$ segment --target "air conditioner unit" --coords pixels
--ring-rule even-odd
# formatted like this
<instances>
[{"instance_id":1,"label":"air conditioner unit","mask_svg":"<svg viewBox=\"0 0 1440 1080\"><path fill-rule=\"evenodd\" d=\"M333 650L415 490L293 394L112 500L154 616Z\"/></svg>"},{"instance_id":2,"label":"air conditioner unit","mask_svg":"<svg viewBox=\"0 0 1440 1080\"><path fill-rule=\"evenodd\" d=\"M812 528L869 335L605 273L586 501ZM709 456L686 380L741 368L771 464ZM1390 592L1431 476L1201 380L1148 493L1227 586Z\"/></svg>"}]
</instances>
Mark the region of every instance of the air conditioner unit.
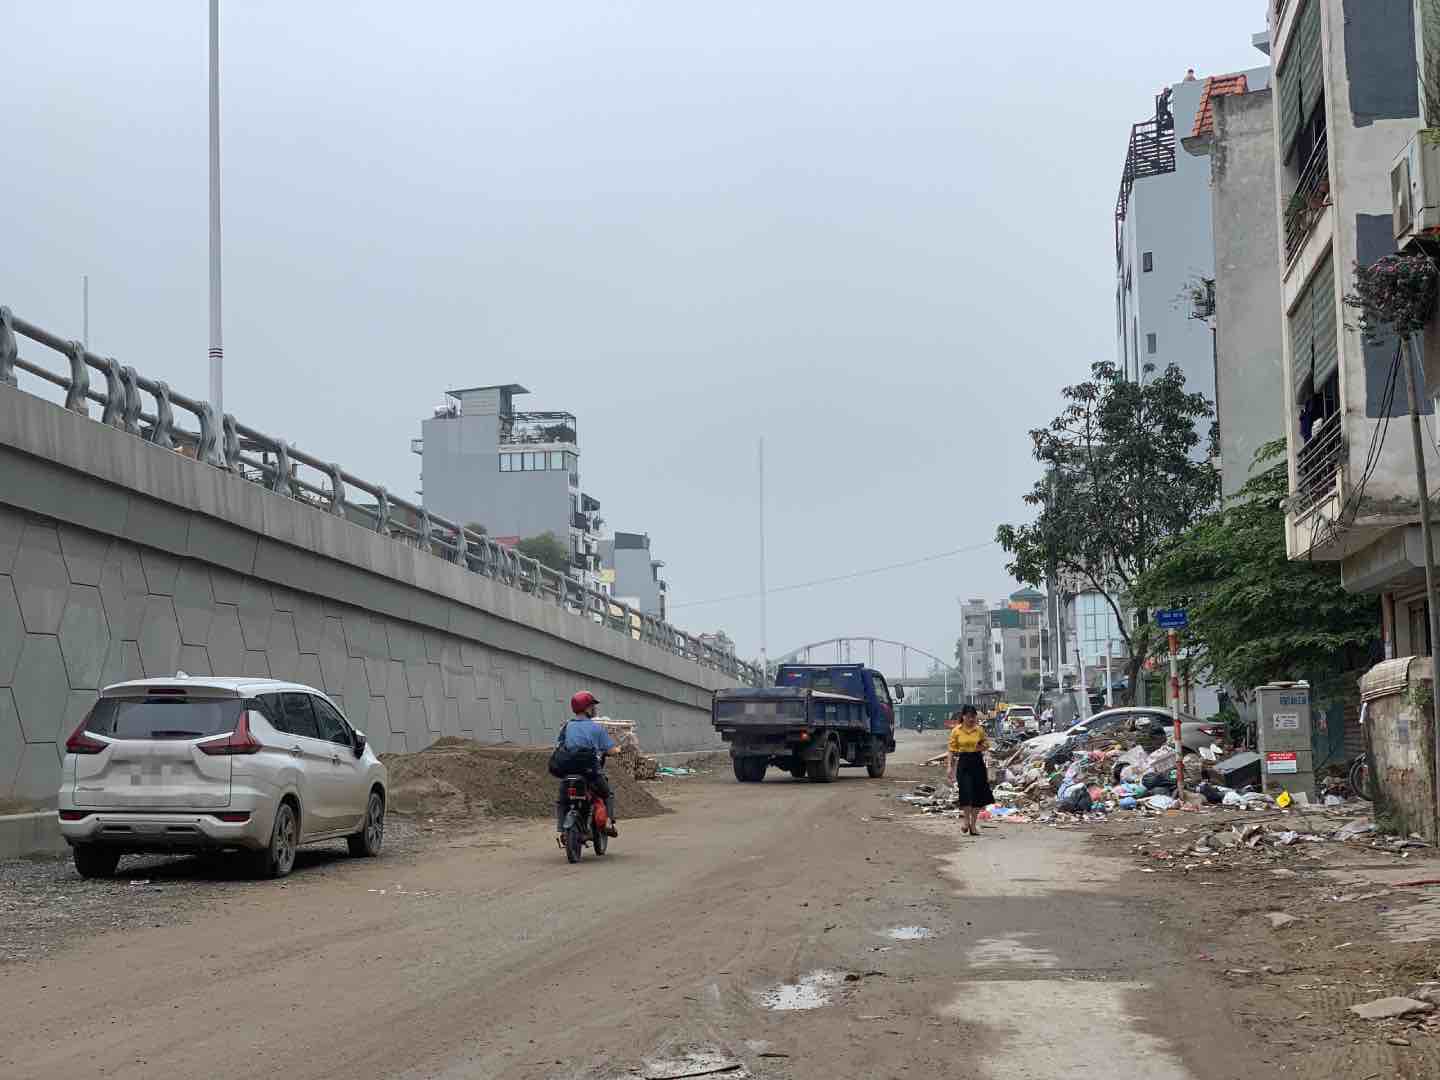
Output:
<instances>
[{"instance_id":1,"label":"air conditioner unit","mask_svg":"<svg viewBox=\"0 0 1440 1080\"><path fill-rule=\"evenodd\" d=\"M1425 131L1414 136L1393 163L1390 176L1391 185L1393 234L1398 248L1403 251L1421 237L1429 235L1440 228L1440 144Z\"/></svg>"}]
</instances>

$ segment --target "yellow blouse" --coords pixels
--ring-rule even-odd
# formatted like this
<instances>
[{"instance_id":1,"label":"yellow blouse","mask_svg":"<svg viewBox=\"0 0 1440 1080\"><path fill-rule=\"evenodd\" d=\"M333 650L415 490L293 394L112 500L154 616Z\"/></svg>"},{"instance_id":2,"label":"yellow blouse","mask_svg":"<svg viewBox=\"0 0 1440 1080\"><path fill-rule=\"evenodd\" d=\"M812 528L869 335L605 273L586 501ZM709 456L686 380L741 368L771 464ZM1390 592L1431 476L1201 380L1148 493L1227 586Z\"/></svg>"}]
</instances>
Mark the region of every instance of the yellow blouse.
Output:
<instances>
[{"instance_id":1,"label":"yellow blouse","mask_svg":"<svg viewBox=\"0 0 1440 1080\"><path fill-rule=\"evenodd\" d=\"M982 727L977 726L973 729L969 730L958 724L950 731L949 742L949 751L953 753L967 753L980 751L986 747L986 735Z\"/></svg>"}]
</instances>

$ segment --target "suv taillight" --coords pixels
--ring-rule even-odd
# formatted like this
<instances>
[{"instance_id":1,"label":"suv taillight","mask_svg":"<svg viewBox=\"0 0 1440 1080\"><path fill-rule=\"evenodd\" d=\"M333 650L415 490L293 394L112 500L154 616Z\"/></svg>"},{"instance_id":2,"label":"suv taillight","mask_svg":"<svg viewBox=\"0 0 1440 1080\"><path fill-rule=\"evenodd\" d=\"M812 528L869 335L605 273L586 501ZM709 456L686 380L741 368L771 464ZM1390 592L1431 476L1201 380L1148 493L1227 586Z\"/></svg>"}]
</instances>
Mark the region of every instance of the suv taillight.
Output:
<instances>
[{"instance_id":1,"label":"suv taillight","mask_svg":"<svg viewBox=\"0 0 1440 1080\"><path fill-rule=\"evenodd\" d=\"M198 744L197 748L203 753L213 756L246 755L258 753L262 749L262 745L249 729L249 711L242 711L234 731L224 738Z\"/></svg>"},{"instance_id":2,"label":"suv taillight","mask_svg":"<svg viewBox=\"0 0 1440 1080\"><path fill-rule=\"evenodd\" d=\"M107 748L107 744L92 737L85 729L85 722L82 722L64 744L68 753L87 755L99 754Z\"/></svg>"}]
</instances>

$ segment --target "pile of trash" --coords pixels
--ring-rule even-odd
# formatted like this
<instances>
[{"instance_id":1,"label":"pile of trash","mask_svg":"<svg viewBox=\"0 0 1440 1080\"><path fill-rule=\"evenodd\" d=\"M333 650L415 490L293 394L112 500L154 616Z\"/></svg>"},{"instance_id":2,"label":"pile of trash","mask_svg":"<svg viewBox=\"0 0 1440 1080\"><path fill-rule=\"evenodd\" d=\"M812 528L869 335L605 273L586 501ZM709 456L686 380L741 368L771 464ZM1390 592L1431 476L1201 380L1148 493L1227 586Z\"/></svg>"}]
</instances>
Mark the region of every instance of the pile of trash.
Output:
<instances>
[{"instance_id":1,"label":"pile of trash","mask_svg":"<svg viewBox=\"0 0 1440 1080\"><path fill-rule=\"evenodd\" d=\"M1226 756L1217 744L1181 756L1169 742L1149 751L1138 741L1110 738L1092 745L1088 736L1057 734L1031 738L1004 755L992 751L989 762L995 801L985 814L989 819L1049 823L1096 822L1118 813L1134 816L1157 816L1177 809L1222 808L1244 811L1271 811L1314 806L1304 793L1269 794L1261 790L1260 755L1246 750ZM923 784L901 799L930 814L954 810L954 789ZM1323 806L1346 806L1348 792L1333 785L1324 789ZM1184 785L1181 791L1177 766L1183 766Z\"/></svg>"},{"instance_id":2,"label":"pile of trash","mask_svg":"<svg viewBox=\"0 0 1440 1080\"><path fill-rule=\"evenodd\" d=\"M1430 847L1416 834L1406 837L1378 835L1373 819L1353 817L1346 820L1333 810L1299 814L1295 821L1267 822L1236 822L1218 829L1212 825L1174 828L1134 846L1135 853L1186 869L1211 866L1223 856L1227 861L1252 855L1269 861L1283 857L1290 851L1298 852L1306 845L1341 843L1364 843L1372 849L1407 855L1409 850ZM1185 861L1194 859L1205 860L1197 863Z\"/></svg>"}]
</instances>

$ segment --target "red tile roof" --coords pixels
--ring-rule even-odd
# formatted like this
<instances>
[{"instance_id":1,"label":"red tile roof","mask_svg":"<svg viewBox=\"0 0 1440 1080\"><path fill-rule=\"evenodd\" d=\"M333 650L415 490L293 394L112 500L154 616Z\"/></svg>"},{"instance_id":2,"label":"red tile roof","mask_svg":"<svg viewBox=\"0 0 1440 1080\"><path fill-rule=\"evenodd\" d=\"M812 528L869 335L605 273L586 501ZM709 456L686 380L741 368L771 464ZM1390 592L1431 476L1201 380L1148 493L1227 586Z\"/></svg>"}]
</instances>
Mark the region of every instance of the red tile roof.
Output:
<instances>
[{"instance_id":1,"label":"red tile roof","mask_svg":"<svg viewBox=\"0 0 1440 1080\"><path fill-rule=\"evenodd\" d=\"M1246 75L1242 73L1229 75L1208 77L1202 92L1191 136L1197 136L1213 134L1213 118L1212 97L1248 93L1248 80Z\"/></svg>"}]
</instances>

